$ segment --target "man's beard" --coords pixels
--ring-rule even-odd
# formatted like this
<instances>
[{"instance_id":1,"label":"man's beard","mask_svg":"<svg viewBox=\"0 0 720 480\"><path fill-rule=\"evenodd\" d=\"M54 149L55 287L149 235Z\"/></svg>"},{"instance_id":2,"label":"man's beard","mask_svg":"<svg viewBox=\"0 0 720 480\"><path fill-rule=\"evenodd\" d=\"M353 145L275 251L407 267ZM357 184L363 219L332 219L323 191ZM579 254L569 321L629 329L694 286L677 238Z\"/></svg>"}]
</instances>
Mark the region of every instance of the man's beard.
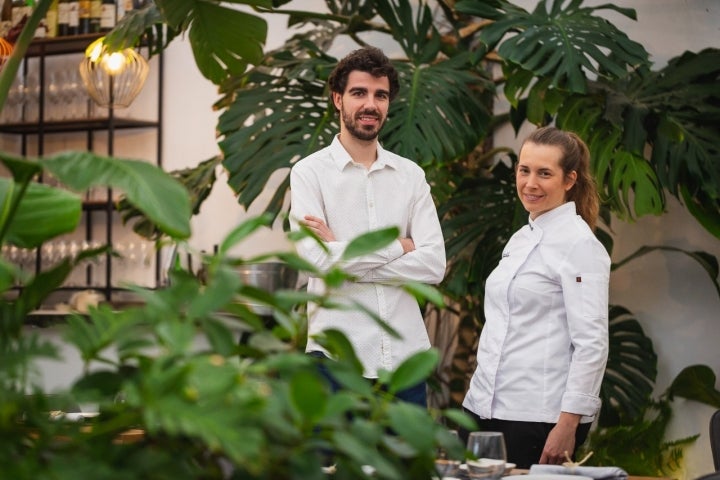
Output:
<instances>
[{"instance_id":1,"label":"man's beard","mask_svg":"<svg viewBox=\"0 0 720 480\"><path fill-rule=\"evenodd\" d=\"M341 112L342 118L346 128L351 135L359 140L368 141L376 139L385 122L386 118L382 120L380 113L376 111L369 111L365 110L358 113L358 116L367 115L374 115L381 120L377 127L369 130L358 125L355 119L343 109Z\"/></svg>"}]
</instances>

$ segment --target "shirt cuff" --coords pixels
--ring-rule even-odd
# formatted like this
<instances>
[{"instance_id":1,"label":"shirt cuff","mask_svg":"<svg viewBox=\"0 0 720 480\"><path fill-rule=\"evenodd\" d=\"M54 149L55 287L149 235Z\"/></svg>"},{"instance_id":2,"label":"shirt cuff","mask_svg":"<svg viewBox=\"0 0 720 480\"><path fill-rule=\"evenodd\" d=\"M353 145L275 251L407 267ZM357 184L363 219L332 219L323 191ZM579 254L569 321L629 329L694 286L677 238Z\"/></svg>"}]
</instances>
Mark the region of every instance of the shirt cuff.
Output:
<instances>
[{"instance_id":1,"label":"shirt cuff","mask_svg":"<svg viewBox=\"0 0 720 480\"><path fill-rule=\"evenodd\" d=\"M601 400L596 396L578 393L570 393L566 392L563 396L561 404L561 411L585 416L592 417L599 411L601 404Z\"/></svg>"}]
</instances>

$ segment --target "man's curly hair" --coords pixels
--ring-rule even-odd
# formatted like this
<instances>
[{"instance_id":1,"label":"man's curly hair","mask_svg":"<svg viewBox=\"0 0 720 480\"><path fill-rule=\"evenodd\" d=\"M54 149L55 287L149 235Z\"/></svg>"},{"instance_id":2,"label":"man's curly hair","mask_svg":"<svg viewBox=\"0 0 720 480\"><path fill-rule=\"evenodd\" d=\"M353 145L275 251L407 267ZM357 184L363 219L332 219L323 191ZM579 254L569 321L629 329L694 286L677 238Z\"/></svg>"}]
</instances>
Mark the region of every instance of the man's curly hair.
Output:
<instances>
[{"instance_id":1,"label":"man's curly hair","mask_svg":"<svg viewBox=\"0 0 720 480\"><path fill-rule=\"evenodd\" d=\"M379 48L373 47L365 47L353 51L343 58L338 63L331 73L328 79L331 95L335 92L343 94L347 85L347 81L349 74L353 71L360 71L368 73L377 78L382 77L387 77L389 81L389 97L391 102L397 96L399 89L399 83L397 71L385 54Z\"/></svg>"}]
</instances>

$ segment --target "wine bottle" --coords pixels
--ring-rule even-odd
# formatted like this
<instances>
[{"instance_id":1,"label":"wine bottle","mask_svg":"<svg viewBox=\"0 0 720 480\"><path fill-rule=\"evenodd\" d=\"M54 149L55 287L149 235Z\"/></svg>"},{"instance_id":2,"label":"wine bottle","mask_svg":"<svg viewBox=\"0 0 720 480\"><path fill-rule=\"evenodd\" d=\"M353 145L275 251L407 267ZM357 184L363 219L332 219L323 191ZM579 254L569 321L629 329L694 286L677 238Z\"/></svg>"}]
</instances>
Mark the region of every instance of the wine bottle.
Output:
<instances>
[{"instance_id":1,"label":"wine bottle","mask_svg":"<svg viewBox=\"0 0 720 480\"><path fill-rule=\"evenodd\" d=\"M11 21L12 27L18 26L24 19L30 15L31 11L31 7L27 4L25 0L13 0L12 3L11 17Z\"/></svg>"},{"instance_id":2,"label":"wine bottle","mask_svg":"<svg viewBox=\"0 0 720 480\"><path fill-rule=\"evenodd\" d=\"M78 25L78 34L86 34L91 33L91 0L79 0L78 5L78 18L79 22Z\"/></svg>"},{"instance_id":3,"label":"wine bottle","mask_svg":"<svg viewBox=\"0 0 720 480\"><path fill-rule=\"evenodd\" d=\"M101 11L102 0L90 0L90 31L94 33L100 31Z\"/></svg>"},{"instance_id":4,"label":"wine bottle","mask_svg":"<svg viewBox=\"0 0 720 480\"><path fill-rule=\"evenodd\" d=\"M75 35L79 33L79 0L67 0L69 5L68 10L68 24L69 26L68 31L68 35Z\"/></svg>"},{"instance_id":5,"label":"wine bottle","mask_svg":"<svg viewBox=\"0 0 720 480\"><path fill-rule=\"evenodd\" d=\"M50 5L46 14L47 36L51 38L58 36L58 26L59 22L58 17L59 0L52 0Z\"/></svg>"},{"instance_id":6,"label":"wine bottle","mask_svg":"<svg viewBox=\"0 0 720 480\"><path fill-rule=\"evenodd\" d=\"M70 6L69 0L59 0L58 5L58 19L57 36L66 36L70 35L69 30L69 20L70 16L69 12Z\"/></svg>"},{"instance_id":7,"label":"wine bottle","mask_svg":"<svg viewBox=\"0 0 720 480\"><path fill-rule=\"evenodd\" d=\"M115 0L102 0L101 7L100 30L102 32L107 32L113 29L116 24L117 8Z\"/></svg>"},{"instance_id":8,"label":"wine bottle","mask_svg":"<svg viewBox=\"0 0 720 480\"><path fill-rule=\"evenodd\" d=\"M119 22L126 14L130 12L133 8L132 0L117 0L117 12L116 21Z\"/></svg>"}]
</instances>

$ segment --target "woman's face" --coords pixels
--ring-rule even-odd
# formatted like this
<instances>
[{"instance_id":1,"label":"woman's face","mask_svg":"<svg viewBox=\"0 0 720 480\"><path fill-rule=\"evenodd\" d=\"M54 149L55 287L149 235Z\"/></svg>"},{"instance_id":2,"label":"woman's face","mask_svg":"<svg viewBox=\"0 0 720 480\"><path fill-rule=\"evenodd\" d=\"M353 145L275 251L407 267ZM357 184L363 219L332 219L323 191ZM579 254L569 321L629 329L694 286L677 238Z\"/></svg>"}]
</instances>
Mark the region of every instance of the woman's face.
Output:
<instances>
[{"instance_id":1,"label":"woman's face","mask_svg":"<svg viewBox=\"0 0 720 480\"><path fill-rule=\"evenodd\" d=\"M560 165L562 151L559 147L526 142L521 149L516 170L516 183L518 195L525 209L529 212L532 219L561 205L566 202L566 193L575 183L578 174L572 170L569 175L564 174Z\"/></svg>"}]
</instances>

